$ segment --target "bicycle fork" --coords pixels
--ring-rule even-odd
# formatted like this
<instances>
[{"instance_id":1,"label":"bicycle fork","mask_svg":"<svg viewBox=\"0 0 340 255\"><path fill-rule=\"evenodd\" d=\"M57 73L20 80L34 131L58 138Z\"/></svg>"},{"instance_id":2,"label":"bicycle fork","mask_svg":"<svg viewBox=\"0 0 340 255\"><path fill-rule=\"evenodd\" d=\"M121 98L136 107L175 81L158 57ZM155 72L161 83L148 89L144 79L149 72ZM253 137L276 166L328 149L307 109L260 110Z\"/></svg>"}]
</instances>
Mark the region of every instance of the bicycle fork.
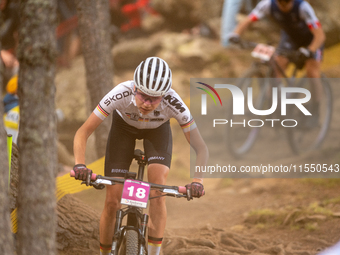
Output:
<instances>
[{"instance_id":1,"label":"bicycle fork","mask_svg":"<svg viewBox=\"0 0 340 255\"><path fill-rule=\"evenodd\" d=\"M136 230L138 234L139 240L139 255L145 255L148 253L145 253L146 249L146 233L149 216L147 214L139 215L141 219L141 225L142 226L138 227L137 214L135 213L123 212L121 209L117 211L116 216L116 220L112 245L111 252L112 255L117 255L118 251L119 245L121 245L123 230L126 228L132 228ZM121 227L123 218L127 215L128 216L127 225L127 226L122 229Z\"/></svg>"},{"instance_id":2,"label":"bicycle fork","mask_svg":"<svg viewBox=\"0 0 340 255\"><path fill-rule=\"evenodd\" d=\"M111 255L117 255L118 253L118 240L120 239L121 233L120 227L122 222L123 215L123 211L122 210L118 210L116 213L116 219L114 231L114 235L112 245L111 251Z\"/></svg>"},{"instance_id":3,"label":"bicycle fork","mask_svg":"<svg viewBox=\"0 0 340 255\"><path fill-rule=\"evenodd\" d=\"M149 216L146 214L145 213L142 217L141 222L141 232L139 236L141 246L140 244L140 246L139 255L146 255L147 253L143 252L147 250L146 247L147 244L146 239L146 232L148 220Z\"/></svg>"}]
</instances>

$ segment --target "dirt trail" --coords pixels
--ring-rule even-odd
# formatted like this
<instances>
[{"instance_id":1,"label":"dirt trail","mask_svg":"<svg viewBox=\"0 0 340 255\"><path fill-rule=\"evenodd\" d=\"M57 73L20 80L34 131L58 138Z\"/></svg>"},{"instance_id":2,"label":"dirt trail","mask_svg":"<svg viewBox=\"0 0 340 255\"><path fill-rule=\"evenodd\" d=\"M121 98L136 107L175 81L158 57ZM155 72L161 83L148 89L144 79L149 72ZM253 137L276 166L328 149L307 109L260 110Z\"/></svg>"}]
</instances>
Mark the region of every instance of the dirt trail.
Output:
<instances>
[{"instance_id":1,"label":"dirt trail","mask_svg":"<svg viewBox=\"0 0 340 255\"><path fill-rule=\"evenodd\" d=\"M220 179L205 180L206 196L189 202L184 199L167 198L168 217L163 250L163 254L230 254L237 255L242 254L275 255L289 254L293 255L298 254L312 255L336 242L340 236L340 200L338 195L340 190L339 182L321 181L317 183L313 181L293 179L234 179L227 182ZM88 190L74 196L93 207L95 212L99 215L103 205L105 193L102 191ZM183 184L184 180L171 179L169 183Z\"/></svg>"},{"instance_id":2,"label":"dirt trail","mask_svg":"<svg viewBox=\"0 0 340 255\"><path fill-rule=\"evenodd\" d=\"M339 223L338 219L320 212L327 209L322 206L323 201L333 197L340 188L326 189L322 186L318 188L310 184L294 179L243 179L239 179L232 182L229 187L221 187L221 183L215 182L214 187L212 181L208 181L206 197L193 202L179 201L168 201L169 205L169 216L168 224L169 228L169 236L181 235L182 230L184 235L191 239L192 232L197 239L198 235L192 226L206 234L210 231L212 241L217 242L215 249L223 251L227 250L232 252L220 238L230 235L230 238L239 243L238 238L244 242L256 239L259 244L254 246L237 245L230 240L230 245L243 247L247 252L235 254L249 254L257 249L259 251L270 247L275 244L284 246L293 245L309 252L308 254L313 254L336 240L335 233L339 234L340 228L329 230L329 222L334 226ZM264 254L281 254L278 249L276 253L274 251L262 252ZM331 207L335 212L339 210L339 206ZM312 209L312 205L318 209ZM309 242L304 239L309 238ZM300 254L294 252L290 254ZM333 234L327 233L329 231Z\"/></svg>"},{"instance_id":3,"label":"dirt trail","mask_svg":"<svg viewBox=\"0 0 340 255\"><path fill-rule=\"evenodd\" d=\"M167 198L168 217L163 249L163 255L192 255L196 254L213 255L312 255L336 242L340 239L340 181L334 179L205 179L206 196L189 202L184 199ZM333 87L334 108L332 124L322 150L301 156L292 155L285 137L267 133L261 134L262 142L255 145L253 152L240 161L236 161L228 154L222 156L234 165L255 165L265 161L273 164L285 162L290 164L313 163L325 163L330 164L339 163L340 134L339 129L340 117L338 113L340 109L340 103L337 99L340 95L340 87ZM169 184L184 185L190 181L187 171L189 165L187 157L182 155L188 155L188 147L182 145L184 137L175 127L174 134L175 139L174 144L173 170L169 177ZM73 195L85 203L90 205L99 216L103 207L106 191L89 190ZM337 74L340 67L332 69L328 74L332 75ZM221 151L216 150L209 153L220 156ZM73 72L66 72L66 76L70 76ZM117 79L126 79L121 77Z\"/></svg>"}]
</instances>

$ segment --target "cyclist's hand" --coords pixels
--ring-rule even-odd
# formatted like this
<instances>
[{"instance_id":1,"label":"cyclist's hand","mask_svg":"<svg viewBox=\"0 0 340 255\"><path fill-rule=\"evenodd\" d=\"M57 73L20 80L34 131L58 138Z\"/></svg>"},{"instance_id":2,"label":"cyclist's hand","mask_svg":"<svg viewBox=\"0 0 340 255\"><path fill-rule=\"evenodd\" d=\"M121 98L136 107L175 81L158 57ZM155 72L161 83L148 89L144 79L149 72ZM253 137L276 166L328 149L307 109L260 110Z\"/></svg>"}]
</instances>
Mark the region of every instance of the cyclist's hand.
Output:
<instances>
[{"instance_id":1,"label":"cyclist's hand","mask_svg":"<svg viewBox=\"0 0 340 255\"><path fill-rule=\"evenodd\" d=\"M78 164L74 166L73 169L75 173L75 179L85 181L87 186L89 185L91 180L92 170L88 169L85 164Z\"/></svg>"},{"instance_id":2,"label":"cyclist's hand","mask_svg":"<svg viewBox=\"0 0 340 255\"><path fill-rule=\"evenodd\" d=\"M297 55L297 66L303 67L306 61L307 60L314 57L314 53L310 50L306 48L302 47L301 46L298 50Z\"/></svg>"},{"instance_id":3,"label":"cyclist's hand","mask_svg":"<svg viewBox=\"0 0 340 255\"><path fill-rule=\"evenodd\" d=\"M310 50L309 49L304 47L300 47L298 51L299 51L300 56L306 58L304 59L312 58L314 57L314 53Z\"/></svg>"},{"instance_id":4,"label":"cyclist's hand","mask_svg":"<svg viewBox=\"0 0 340 255\"><path fill-rule=\"evenodd\" d=\"M193 182L190 184L188 184L185 186L188 192L186 193L190 196L189 198L197 197L198 198L204 195L204 187L201 183L197 182Z\"/></svg>"},{"instance_id":5,"label":"cyclist's hand","mask_svg":"<svg viewBox=\"0 0 340 255\"><path fill-rule=\"evenodd\" d=\"M238 34L234 33L230 35L228 40L230 40L228 41L232 44L240 44L241 42L240 36Z\"/></svg>"}]
</instances>

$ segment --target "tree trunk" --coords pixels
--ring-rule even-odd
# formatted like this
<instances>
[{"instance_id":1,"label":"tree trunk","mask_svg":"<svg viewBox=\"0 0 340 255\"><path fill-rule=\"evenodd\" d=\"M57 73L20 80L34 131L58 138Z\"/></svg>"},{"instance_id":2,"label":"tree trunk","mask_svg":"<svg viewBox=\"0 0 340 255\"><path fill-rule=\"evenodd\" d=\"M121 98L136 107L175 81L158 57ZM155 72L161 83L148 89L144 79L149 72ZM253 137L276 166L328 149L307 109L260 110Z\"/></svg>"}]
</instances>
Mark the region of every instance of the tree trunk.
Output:
<instances>
[{"instance_id":1,"label":"tree trunk","mask_svg":"<svg viewBox=\"0 0 340 255\"><path fill-rule=\"evenodd\" d=\"M99 224L100 214L93 208L82 201L69 194L67 194L57 202L58 222L56 233L57 247L59 253L65 255L89 255L98 254L99 248ZM19 171L18 164L20 157L18 147L13 144L12 159L11 178L10 209L16 209L18 178ZM75 181L74 185L80 185L81 181ZM12 253L5 253L0 250L0 254L14 254ZM0 242L6 241L7 240L3 237ZM10 232L5 238L11 237ZM99 193L104 191L96 191ZM9 223L9 219L8 222L3 223Z\"/></svg>"},{"instance_id":2,"label":"tree trunk","mask_svg":"<svg viewBox=\"0 0 340 255\"><path fill-rule=\"evenodd\" d=\"M78 24L82 47L82 51L85 61L87 86L90 96L91 111L95 108L104 95L108 93L113 87L113 61L111 51L111 38L109 28L110 17L109 10L109 1L105 0L95 0L91 1L75 0L77 6L78 20ZM105 151L108 133L110 128L110 121L107 120L97 128L95 132L97 157L105 156Z\"/></svg>"},{"instance_id":3,"label":"tree trunk","mask_svg":"<svg viewBox=\"0 0 340 255\"><path fill-rule=\"evenodd\" d=\"M3 106L3 101L2 94L3 82L1 74L0 77L0 114L1 112L0 121L0 254L7 255L13 255L13 241L10 224L9 198L8 197L8 170L9 170L8 166L7 145L6 147L7 141L7 137L6 132L4 128L4 125L2 116L4 111ZM0 59L0 65L2 68L1 57ZM1 49L1 41L0 43L0 51Z\"/></svg>"},{"instance_id":4,"label":"tree trunk","mask_svg":"<svg viewBox=\"0 0 340 255\"><path fill-rule=\"evenodd\" d=\"M55 90L54 81L55 75L56 41L55 35L56 25L56 0L22 0L20 7L20 19L18 58L20 63L19 82L20 122L18 143L20 151L18 205L18 255L27 254L56 254L56 208L55 181L57 165L55 100Z\"/></svg>"}]
</instances>

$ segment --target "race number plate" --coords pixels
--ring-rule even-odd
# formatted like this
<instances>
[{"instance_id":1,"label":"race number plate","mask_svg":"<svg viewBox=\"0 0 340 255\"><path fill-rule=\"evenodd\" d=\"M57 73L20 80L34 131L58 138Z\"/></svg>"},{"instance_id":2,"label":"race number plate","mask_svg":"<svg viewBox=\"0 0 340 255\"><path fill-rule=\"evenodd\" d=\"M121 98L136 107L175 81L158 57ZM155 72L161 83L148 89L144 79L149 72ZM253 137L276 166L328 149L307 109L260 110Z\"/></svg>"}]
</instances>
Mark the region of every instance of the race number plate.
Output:
<instances>
[{"instance_id":1,"label":"race number plate","mask_svg":"<svg viewBox=\"0 0 340 255\"><path fill-rule=\"evenodd\" d=\"M251 54L254 58L258 58L265 61L269 61L272 56L273 55L275 51L275 47L269 45L261 44L257 44L257 45L254 49Z\"/></svg>"},{"instance_id":2,"label":"race number plate","mask_svg":"<svg viewBox=\"0 0 340 255\"><path fill-rule=\"evenodd\" d=\"M121 204L143 208L147 208L150 190L150 184L144 182L133 180L125 180L123 190L121 201Z\"/></svg>"}]
</instances>

